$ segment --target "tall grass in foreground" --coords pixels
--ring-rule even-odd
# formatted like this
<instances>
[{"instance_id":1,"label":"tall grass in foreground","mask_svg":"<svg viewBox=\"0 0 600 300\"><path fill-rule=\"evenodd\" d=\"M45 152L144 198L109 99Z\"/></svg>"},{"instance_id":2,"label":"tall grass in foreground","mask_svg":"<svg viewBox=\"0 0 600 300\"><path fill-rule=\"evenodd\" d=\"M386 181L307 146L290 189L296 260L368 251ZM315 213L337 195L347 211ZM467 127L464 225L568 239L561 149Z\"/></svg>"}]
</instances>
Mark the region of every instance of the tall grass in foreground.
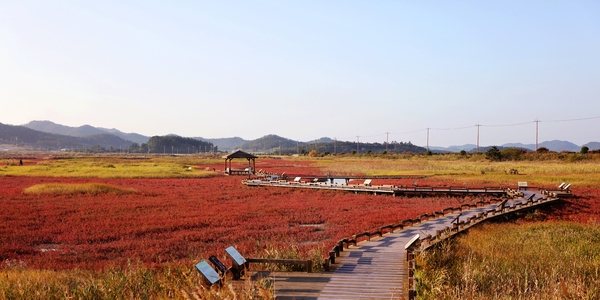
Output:
<instances>
[{"instance_id":1,"label":"tall grass in foreground","mask_svg":"<svg viewBox=\"0 0 600 300\"><path fill-rule=\"evenodd\" d=\"M202 279L198 272L187 266L167 266L161 269L157 270L141 266L131 265L125 268L111 268L101 271L81 270L77 269L66 271L34 270L27 269L17 263L18 266L11 266L11 262L5 261L3 269L0 269L0 299L216 299L273 299L273 293L266 280L226 282L221 286L216 285L210 288L201 285Z\"/></svg>"},{"instance_id":2,"label":"tall grass in foreground","mask_svg":"<svg viewBox=\"0 0 600 300\"><path fill-rule=\"evenodd\" d=\"M136 190L132 189L125 189L115 186L107 184L97 183L71 184L52 183L47 184L38 184L25 189L23 193L30 194L37 194L60 195L89 194L95 195L108 193L117 194L125 194L136 193Z\"/></svg>"},{"instance_id":3,"label":"tall grass in foreground","mask_svg":"<svg viewBox=\"0 0 600 300\"><path fill-rule=\"evenodd\" d=\"M489 224L476 229L471 229L468 234L446 244L431 252L421 253L417 258L417 292L420 299L600 299L600 226L570 223L531 223L522 225L510 224Z\"/></svg>"}]
</instances>

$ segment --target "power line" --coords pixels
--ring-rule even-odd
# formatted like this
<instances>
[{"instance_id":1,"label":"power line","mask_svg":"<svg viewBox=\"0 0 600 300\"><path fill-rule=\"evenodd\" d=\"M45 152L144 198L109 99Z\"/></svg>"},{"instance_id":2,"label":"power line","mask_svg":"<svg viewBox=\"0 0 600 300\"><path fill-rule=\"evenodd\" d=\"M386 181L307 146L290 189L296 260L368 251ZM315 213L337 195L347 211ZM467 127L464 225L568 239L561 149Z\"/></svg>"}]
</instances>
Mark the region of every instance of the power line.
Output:
<instances>
[{"instance_id":1,"label":"power line","mask_svg":"<svg viewBox=\"0 0 600 300\"><path fill-rule=\"evenodd\" d=\"M483 124L479 124L478 126L489 127L505 127L516 126L520 126L530 124L533 122L523 122L523 123L505 124L487 125Z\"/></svg>"},{"instance_id":2,"label":"power line","mask_svg":"<svg viewBox=\"0 0 600 300\"><path fill-rule=\"evenodd\" d=\"M428 129L435 130L439 130L443 131L452 130L459 130L471 128L475 127L471 125L471 126L458 127L454 128L430 128ZM475 126L477 126L476 124Z\"/></svg>"},{"instance_id":3,"label":"power line","mask_svg":"<svg viewBox=\"0 0 600 300\"><path fill-rule=\"evenodd\" d=\"M410 131L400 132L387 132L378 134L368 135L361 135L360 137L368 138L371 137L386 136L386 144L389 138L389 135L398 135L411 134L425 131L429 134L429 130L443 131L462 130L477 127L478 135L479 137L479 131L480 127L506 127L521 126L528 125L534 123L536 124L536 136L537 134L538 128L540 122L554 123L559 122L569 122L591 120L596 119L600 119L600 116L594 116L596 117L591 117L568 119L548 120L543 120L537 119L533 121L516 123L504 124L480 124L458 127L440 128L436 128L430 127L418 129ZM348 140L351 138L347 137L348 138L342 138L339 140ZM356 136L358 141L358 136ZM537 136L536 137L537 142Z\"/></svg>"},{"instance_id":4,"label":"power line","mask_svg":"<svg viewBox=\"0 0 600 300\"><path fill-rule=\"evenodd\" d=\"M396 133L388 133L394 135L408 134L420 132L428 130L425 128L421 128L423 129L420 129L412 131Z\"/></svg>"},{"instance_id":5,"label":"power line","mask_svg":"<svg viewBox=\"0 0 600 300\"><path fill-rule=\"evenodd\" d=\"M578 121L587 120L596 119L600 119L600 116L596 116L598 117L579 118L575 119L569 119L557 120L553 120L543 121L546 122L567 122Z\"/></svg>"},{"instance_id":6,"label":"power line","mask_svg":"<svg viewBox=\"0 0 600 300\"><path fill-rule=\"evenodd\" d=\"M361 135L361 137L373 137L382 136L386 134L387 133L385 133L381 134L367 135Z\"/></svg>"}]
</instances>

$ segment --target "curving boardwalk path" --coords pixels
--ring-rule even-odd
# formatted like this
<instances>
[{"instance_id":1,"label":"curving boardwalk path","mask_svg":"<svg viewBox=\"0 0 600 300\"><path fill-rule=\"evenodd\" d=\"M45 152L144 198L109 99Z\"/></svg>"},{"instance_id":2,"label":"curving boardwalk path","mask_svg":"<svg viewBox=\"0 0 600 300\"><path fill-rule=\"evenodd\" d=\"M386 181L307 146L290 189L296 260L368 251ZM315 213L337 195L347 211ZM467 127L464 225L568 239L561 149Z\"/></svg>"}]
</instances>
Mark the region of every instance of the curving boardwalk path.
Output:
<instances>
[{"instance_id":1,"label":"curving boardwalk path","mask_svg":"<svg viewBox=\"0 0 600 300\"><path fill-rule=\"evenodd\" d=\"M332 272L325 272L321 274L298 274L288 273L275 276L275 294L278 299L388 299L404 299L407 288L406 281L408 277L405 246L417 233L422 238L428 234L435 236L437 230L443 230L446 226L451 227L453 221L460 214L459 220L465 220L470 217L492 210L496 210L499 204L491 204L484 206L449 214L438 218L425 221L407 228L386 234L382 237L374 238L369 241L360 243L356 246L344 250L336 260L336 264L332 264ZM542 194L532 191L524 191L523 198L508 201L505 207L514 206L518 203L525 203L525 199L533 199L546 198ZM525 206L521 209L531 208L531 206ZM521 210L515 209L510 212Z\"/></svg>"}]
</instances>

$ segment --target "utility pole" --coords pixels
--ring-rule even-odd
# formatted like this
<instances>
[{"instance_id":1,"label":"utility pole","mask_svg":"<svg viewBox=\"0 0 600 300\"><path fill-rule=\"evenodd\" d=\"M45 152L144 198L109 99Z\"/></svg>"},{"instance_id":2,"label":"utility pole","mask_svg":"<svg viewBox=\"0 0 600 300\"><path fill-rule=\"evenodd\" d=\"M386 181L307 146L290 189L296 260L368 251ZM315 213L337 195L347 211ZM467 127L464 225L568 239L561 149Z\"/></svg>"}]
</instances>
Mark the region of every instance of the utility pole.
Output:
<instances>
[{"instance_id":1,"label":"utility pole","mask_svg":"<svg viewBox=\"0 0 600 300\"><path fill-rule=\"evenodd\" d=\"M336 151L337 143L337 139L338 138L334 137L334 156L337 152Z\"/></svg>"},{"instance_id":2,"label":"utility pole","mask_svg":"<svg viewBox=\"0 0 600 300\"><path fill-rule=\"evenodd\" d=\"M359 152L359 136L357 136L357 155Z\"/></svg>"},{"instance_id":3,"label":"utility pole","mask_svg":"<svg viewBox=\"0 0 600 300\"><path fill-rule=\"evenodd\" d=\"M480 126L480 124L476 124L477 128L477 135L476 148L476 152L479 153L479 145L480 129L481 124Z\"/></svg>"},{"instance_id":4,"label":"utility pole","mask_svg":"<svg viewBox=\"0 0 600 300\"><path fill-rule=\"evenodd\" d=\"M386 150L385 150L387 154L388 149L389 139L389 132L386 132Z\"/></svg>"},{"instance_id":5,"label":"utility pole","mask_svg":"<svg viewBox=\"0 0 600 300\"><path fill-rule=\"evenodd\" d=\"M426 143L427 151L429 151L429 134L430 128L427 128L427 141Z\"/></svg>"},{"instance_id":6,"label":"utility pole","mask_svg":"<svg viewBox=\"0 0 600 300\"><path fill-rule=\"evenodd\" d=\"M538 145L539 129L539 122L540 122L538 118L537 117L535 121L536 125L536 152L538 149Z\"/></svg>"}]
</instances>

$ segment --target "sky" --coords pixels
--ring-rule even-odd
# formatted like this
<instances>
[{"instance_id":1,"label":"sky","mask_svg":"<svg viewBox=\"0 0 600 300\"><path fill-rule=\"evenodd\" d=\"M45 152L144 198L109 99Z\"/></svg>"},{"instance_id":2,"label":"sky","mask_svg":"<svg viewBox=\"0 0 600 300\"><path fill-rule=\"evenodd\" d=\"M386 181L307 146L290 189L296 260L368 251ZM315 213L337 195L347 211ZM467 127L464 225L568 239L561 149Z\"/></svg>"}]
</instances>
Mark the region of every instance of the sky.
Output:
<instances>
[{"instance_id":1,"label":"sky","mask_svg":"<svg viewBox=\"0 0 600 300\"><path fill-rule=\"evenodd\" d=\"M535 144L537 123L539 141L567 140L580 145L600 139L600 1L191 1L56 1L0 0L0 124L22 125L34 120L47 120L69 126L91 125L151 136L171 134L209 138L240 137L251 140L271 133L302 142L325 137L348 141L373 142L395 141L434 146L476 144L479 130L479 145L500 145L509 142Z\"/></svg>"}]
</instances>

